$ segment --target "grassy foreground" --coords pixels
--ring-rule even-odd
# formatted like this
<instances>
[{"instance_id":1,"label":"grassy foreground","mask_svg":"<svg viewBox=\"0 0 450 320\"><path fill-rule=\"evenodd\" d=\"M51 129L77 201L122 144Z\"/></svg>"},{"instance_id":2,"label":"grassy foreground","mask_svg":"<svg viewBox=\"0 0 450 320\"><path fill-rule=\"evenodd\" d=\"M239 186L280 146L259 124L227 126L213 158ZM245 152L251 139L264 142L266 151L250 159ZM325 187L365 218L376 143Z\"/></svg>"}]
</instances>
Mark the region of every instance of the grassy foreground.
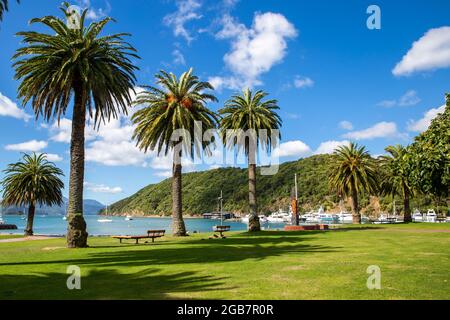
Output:
<instances>
[{"instance_id":1,"label":"grassy foreground","mask_svg":"<svg viewBox=\"0 0 450 320\"><path fill-rule=\"evenodd\" d=\"M185 239L164 238L153 244L134 245L130 244L119 245L117 241L107 238L93 238L89 240L91 249L66 250L64 238L30 242L0 243L0 299L205 299L450 299L450 224L411 224L390 226L350 227L338 231L289 233L279 232L262 232L258 234L234 233L226 240L209 240L207 235L195 235ZM66 286L68 265L78 265L82 270L81 290L69 291ZM365 272L370 265L380 266L382 274L382 290L368 290L366 284L369 275Z\"/></svg>"}]
</instances>

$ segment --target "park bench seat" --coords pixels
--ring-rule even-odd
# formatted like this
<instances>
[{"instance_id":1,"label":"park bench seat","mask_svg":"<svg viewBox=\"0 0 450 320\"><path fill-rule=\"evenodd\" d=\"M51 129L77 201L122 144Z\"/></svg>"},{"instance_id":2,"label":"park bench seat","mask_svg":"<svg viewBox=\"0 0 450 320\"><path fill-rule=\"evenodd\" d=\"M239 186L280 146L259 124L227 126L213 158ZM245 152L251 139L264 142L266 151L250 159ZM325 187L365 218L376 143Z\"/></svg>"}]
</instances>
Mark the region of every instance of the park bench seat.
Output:
<instances>
[{"instance_id":1,"label":"park bench seat","mask_svg":"<svg viewBox=\"0 0 450 320\"><path fill-rule=\"evenodd\" d=\"M119 239L120 243L122 243L122 240L135 240L137 245L139 242L139 240L146 239L152 239L152 243L154 242L156 238L160 238L165 236L165 230L148 230L147 233L147 235L139 236L114 236L111 238L118 239Z\"/></svg>"}]
</instances>

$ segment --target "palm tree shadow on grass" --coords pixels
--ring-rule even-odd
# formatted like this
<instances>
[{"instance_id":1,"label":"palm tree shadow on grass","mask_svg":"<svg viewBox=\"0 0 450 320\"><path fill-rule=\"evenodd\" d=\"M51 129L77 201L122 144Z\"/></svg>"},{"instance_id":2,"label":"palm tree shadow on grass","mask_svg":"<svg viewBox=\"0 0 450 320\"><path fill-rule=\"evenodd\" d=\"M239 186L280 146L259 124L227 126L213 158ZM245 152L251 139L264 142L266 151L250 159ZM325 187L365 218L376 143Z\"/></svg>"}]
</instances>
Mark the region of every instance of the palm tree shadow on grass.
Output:
<instances>
[{"instance_id":1,"label":"palm tree shadow on grass","mask_svg":"<svg viewBox=\"0 0 450 320\"><path fill-rule=\"evenodd\" d=\"M58 300L69 299L77 300L82 299L152 299L156 300L165 299L174 299L178 298L189 299L186 293L191 293L210 291L235 289L226 286L226 277L201 276L192 271L168 274L157 274L159 269L146 269L136 273L128 274L120 273L114 270L92 270L88 275L81 276L81 290L68 290L66 282L69 275L64 273L46 273L30 275L0 275L0 300L27 299L54 299Z\"/></svg>"},{"instance_id":2,"label":"palm tree shadow on grass","mask_svg":"<svg viewBox=\"0 0 450 320\"><path fill-rule=\"evenodd\" d=\"M85 258L75 259L20 262L5 263L0 266L27 265L49 265L53 264L104 267L124 267L147 266L181 264L208 264L245 261L253 259L259 261L272 257L287 255L296 255L300 257L307 254L324 254L336 251L343 248L327 246L307 244L309 237L302 233L296 236L270 237L265 232L257 235L247 236L234 236L226 239L202 240L196 239L162 243L155 245L144 245L120 247L120 245L103 247L117 250L105 252L98 252L95 247L90 248Z\"/></svg>"}]
</instances>

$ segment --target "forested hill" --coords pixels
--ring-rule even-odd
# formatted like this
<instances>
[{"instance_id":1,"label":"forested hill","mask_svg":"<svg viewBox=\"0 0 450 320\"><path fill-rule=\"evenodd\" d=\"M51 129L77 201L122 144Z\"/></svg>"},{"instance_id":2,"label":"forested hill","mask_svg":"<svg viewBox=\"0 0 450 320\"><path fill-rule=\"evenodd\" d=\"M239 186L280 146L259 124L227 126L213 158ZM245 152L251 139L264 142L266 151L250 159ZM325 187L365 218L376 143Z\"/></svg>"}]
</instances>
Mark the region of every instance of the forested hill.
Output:
<instances>
[{"instance_id":1,"label":"forested hill","mask_svg":"<svg viewBox=\"0 0 450 320\"><path fill-rule=\"evenodd\" d=\"M260 211L266 213L275 211L280 208L288 209L291 191L294 185L294 174L298 173L298 184L300 205L306 210L317 209L321 204L328 209L336 209L339 201L334 193L330 192L328 184L328 168L331 163L331 155L320 155L280 165L279 172L272 176L264 176L258 175L257 180L258 199ZM224 168L207 171L183 174L183 213L188 214L200 214L217 210L218 203L217 199L222 189L224 194L224 210L229 212L246 213L248 206L248 170L235 168ZM171 211L171 178L156 184L150 185L141 190L131 197L121 200L110 207L110 214L163 215L169 215ZM376 210L377 205L370 204L366 196L361 203L364 207L371 206L376 207L365 209Z\"/></svg>"}]
</instances>

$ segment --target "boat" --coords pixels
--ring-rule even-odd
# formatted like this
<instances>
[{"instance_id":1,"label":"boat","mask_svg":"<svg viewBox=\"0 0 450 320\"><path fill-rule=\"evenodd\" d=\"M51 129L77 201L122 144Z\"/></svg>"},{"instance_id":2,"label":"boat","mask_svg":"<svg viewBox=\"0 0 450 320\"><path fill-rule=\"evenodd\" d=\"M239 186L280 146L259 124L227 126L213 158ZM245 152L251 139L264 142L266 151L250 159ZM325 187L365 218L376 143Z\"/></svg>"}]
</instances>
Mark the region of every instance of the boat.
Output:
<instances>
[{"instance_id":1,"label":"boat","mask_svg":"<svg viewBox=\"0 0 450 320\"><path fill-rule=\"evenodd\" d=\"M101 223L110 223L113 221L110 219L98 219L97 221Z\"/></svg>"},{"instance_id":2,"label":"boat","mask_svg":"<svg viewBox=\"0 0 450 320\"><path fill-rule=\"evenodd\" d=\"M306 223L313 223L332 224L336 224L340 223L341 219L339 215L340 214L336 214L326 213L322 205L317 212L310 212L303 215L302 214L301 220L305 222Z\"/></svg>"},{"instance_id":3,"label":"boat","mask_svg":"<svg viewBox=\"0 0 450 320\"><path fill-rule=\"evenodd\" d=\"M129 215L128 214L125 218L125 221L132 221L133 219L133 217Z\"/></svg>"},{"instance_id":4,"label":"boat","mask_svg":"<svg viewBox=\"0 0 450 320\"><path fill-rule=\"evenodd\" d=\"M338 214L337 215L339 222L339 223L344 224L349 224L353 223L353 215L350 213L342 211Z\"/></svg>"},{"instance_id":5,"label":"boat","mask_svg":"<svg viewBox=\"0 0 450 320\"><path fill-rule=\"evenodd\" d=\"M66 221L67 220L67 216L63 216L62 220Z\"/></svg>"},{"instance_id":6,"label":"boat","mask_svg":"<svg viewBox=\"0 0 450 320\"><path fill-rule=\"evenodd\" d=\"M433 209L429 209L426 215L426 222L431 223L436 223L437 221L437 215Z\"/></svg>"},{"instance_id":7,"label":"boat","mask_svg":"<svg viewBox=\"0 0 450 320\"><path fill-rule=\"evenodd\" d=\"M258 218L259 216L260 223L265 223L269 222L267 217L263 215L259 215ZM247 224L249 223L249 219L250 215L246 215L246 216L241 218L240 221L243 223Z\"/></svg>"},{"instance_id":8,"label":"boat","mask_svg":"<svg viewBox=\"0 0 450 320\"><path fill-rule=\"evenodd\" d=\"M422 222L424 221L423 216L423 214L417 209L415 209L412 216L412 221L415 222Z\"/></svg>"},{"instance_id":9,"label":"boat","mask_svg":"<svg viewBox=\"0 0 450 320\"><path fill-rule=\"evenodd\" d=\"M268 218L267 216L267 221L270 223L290 223L291 221L292 216L287 212L285 212L281 209L277 212L272 213Z\"/></svg>"}]
</instances>

